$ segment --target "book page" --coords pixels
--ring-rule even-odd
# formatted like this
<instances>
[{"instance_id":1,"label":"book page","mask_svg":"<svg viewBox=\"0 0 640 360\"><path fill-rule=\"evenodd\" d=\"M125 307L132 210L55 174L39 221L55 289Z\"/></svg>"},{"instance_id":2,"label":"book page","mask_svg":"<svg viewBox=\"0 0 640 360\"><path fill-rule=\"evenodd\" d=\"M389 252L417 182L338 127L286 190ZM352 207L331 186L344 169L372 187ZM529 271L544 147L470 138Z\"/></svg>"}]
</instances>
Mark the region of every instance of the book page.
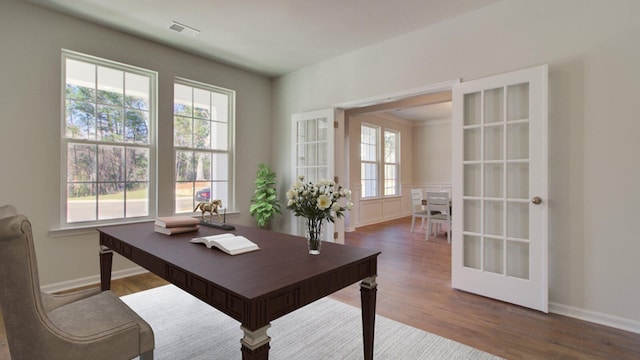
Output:
<instances>
[{"instance_id":1,"label":"book page","mask_svg":"<svg viewBox=\"0 0 640 360\"><path fill-rule=\"evenodd\" d=\"M254 250L259 250L259 247L254 243L242 236L236 236L229 233L209 236L190 239L190 242L195 243L204 243L209 248L216 247L225 252L232 255Z\"/></svg>"},{"instance_id":2,"label":"book page","mask_svg":"<svg viewBox=\"0 0 640 360\"><path fill-rule=\"evenodd\" d=\"M257 247L257 245L246 238L242 236L233 236L231 237L226 237L220 238L215 240L218 244L232 252L247 248Z\"/></svg>"}]
</instances>

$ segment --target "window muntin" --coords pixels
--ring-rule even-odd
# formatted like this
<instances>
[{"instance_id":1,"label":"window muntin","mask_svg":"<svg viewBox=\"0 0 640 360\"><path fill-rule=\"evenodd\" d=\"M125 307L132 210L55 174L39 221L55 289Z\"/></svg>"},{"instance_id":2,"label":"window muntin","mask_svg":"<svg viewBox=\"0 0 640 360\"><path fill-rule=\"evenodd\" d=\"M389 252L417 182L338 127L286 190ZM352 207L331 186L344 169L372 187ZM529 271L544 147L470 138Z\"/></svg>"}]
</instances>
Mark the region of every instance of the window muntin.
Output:
<instances>
[{"instance_id":1,"label":"window muntin","mask_svg":"<svg viewBox=\"0 0 640 360\"><path fill-rule=\"evenodd\" d=\"M371 125L363 124L361 126L361 139L360 148L361 164L361 176L362 198L375 197L378 195L378 152L379 152L378 141L379 128Z\"/></svg>"},{"instance_id":2,"label":"window muntin","mask_svg":"<svg viewBox=\"0 0 640 360\"><path fill-rule=\"evenodd\" d=\"M174 138L175 160L175 213L192 212L197 203L218 199L222 200L225 208L232 207L231 168L232 130L235 96L233 91L187 80L179 79L174 84Z\"/></svg>"},{"instance_id":3,"label":"window muntin","mask_svg":"<svg viewBox=\"0 0 640 360\"><path fill-rule=\"evenodd\" d=\"M154 194L153 183L155 157L154 140L152 134L155 124L156 73L151 71L64 50L63 55L63 93L64 113L62 119L62 136L64 179L63 193L65 208L62 222L68 225L88 224L153 216L154 202L150 194Z\"/></svg>"},{"instance_id":4,"label":"window muntin","mask_svg":"<svg viewBox=\"0 0 640 360\"><path fill-rule=\"evenodd\" d=\"M398 179L399 169L399 134L397 131L389 130L385 130L384 133L384 196L399 195L399 183Z\"/></svg>"}]
</instances>

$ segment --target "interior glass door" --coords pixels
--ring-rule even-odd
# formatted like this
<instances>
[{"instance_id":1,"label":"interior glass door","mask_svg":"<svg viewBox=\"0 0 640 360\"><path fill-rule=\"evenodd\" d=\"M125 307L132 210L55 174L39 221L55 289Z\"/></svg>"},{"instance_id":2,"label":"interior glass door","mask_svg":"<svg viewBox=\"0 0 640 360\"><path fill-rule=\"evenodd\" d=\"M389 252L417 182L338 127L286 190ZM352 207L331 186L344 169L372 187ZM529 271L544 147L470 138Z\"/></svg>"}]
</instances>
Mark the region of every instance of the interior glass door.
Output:
<instances>
[{"instance_id":1,"label":"interior glass door","mask_svg":"<svg viewBox=\"0 0 640 360\"><path fill-rule=\"evenodd\" d=\"M462 208L461 216L453 219L454 243L452 250L452 285L457 288L547 312L547 239L546 204L541 204L547 193L546 136L546 84L547 68L544 66L462 84L454 89L454 107L459 106L454 118L453 130L459 140L454 142L454 180L454 208Z\"/></svg>"},{"instance_id":2,"label":"interior glass door","mask_svg":"<svg viewBox=\"0 0 640 360\"><path fill-rule=\"evenodd\" d=\"M334 135L333 131L334 109L321 110L293 115L293 127L292 131L293 137L292 164L294 164L293 173L296 177L302 175L306 182L310 181L314 182L323 179L333 179L334 167L333 153L334 149ZM293 233L301 236L305 235L306 226L303 219L297 218L293 223ZM324 227L324 236L326 241L333 241L333 224L325 222Z\"/></svg>"}]
</instances>

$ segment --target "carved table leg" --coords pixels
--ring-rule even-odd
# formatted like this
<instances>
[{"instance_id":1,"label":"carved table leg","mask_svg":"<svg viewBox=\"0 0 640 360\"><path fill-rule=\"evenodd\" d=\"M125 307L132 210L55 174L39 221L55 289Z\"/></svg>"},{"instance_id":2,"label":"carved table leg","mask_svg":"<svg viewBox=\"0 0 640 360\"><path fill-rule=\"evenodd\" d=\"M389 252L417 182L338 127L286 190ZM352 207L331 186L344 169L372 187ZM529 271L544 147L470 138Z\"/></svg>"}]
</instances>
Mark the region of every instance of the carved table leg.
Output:
<instances>
[{"instance_id":1,"label":"carved table leg","mask_svg":"<svg viewBox=\"0 0 640 360\"><path fill-rule=\"evenodd\" d=\"M361 290L362 325L363 325L364 357L365 360L373 360L374 341L375 319L376 302L377 284L375 280L375 275L364 279L360 284Z\"/></svg>"},{"instance_id":2,"label":"carved table leg","mask_svg":"<svg viewBox=\"0 0 640 360\"><path fill-rule=\"evenodd\" d=\"M267 360L270 347L269 343L271 339L267 334L267 330L272 325L268 324L267 325L254 331L251 331L241 325L241 329L244 331L244 336L241 340L242 348L242 360Z\"/></svg>"},{"instance_id":3,"label":"carved table leg","mask_svg":"<svg viewBox=\"0 0 640 360\"><path fill-rule=\"evenodd\" d=\"M100 245L99 257L100 261L100 268L101 288L102 292L110 289L110 283L111 279L112 267L113 251L104 245Z\"/></svg>"}]
</instances>

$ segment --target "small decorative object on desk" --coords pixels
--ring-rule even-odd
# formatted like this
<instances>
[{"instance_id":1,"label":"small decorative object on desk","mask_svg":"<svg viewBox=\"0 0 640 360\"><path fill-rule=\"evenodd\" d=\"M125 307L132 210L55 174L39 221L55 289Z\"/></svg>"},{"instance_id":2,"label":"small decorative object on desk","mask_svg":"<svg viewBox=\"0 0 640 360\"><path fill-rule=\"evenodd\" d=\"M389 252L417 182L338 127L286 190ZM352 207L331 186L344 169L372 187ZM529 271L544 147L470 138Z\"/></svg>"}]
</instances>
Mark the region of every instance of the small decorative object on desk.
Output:
<instances>
[{"instance_id":1,"label":"small decorative object on desk","mask_svg":"<svg viewBox=\"0 0 640 360\"><path fill-rule=\"evenodd\" d=\"M195 206L194 212L200 209L201 213L201 217L200 224L206 226L224 230L233 230L236 228L231 225L226 223L226 208L224 208L224 217L222 219L218 209L222 209L222 200L214 200L209 203L200 203ZM216 214L218 218L218 222L213 221L213 214ZM205 216L206 211L210 213L208 220Z\"/></svg>"},{"instance_id":2,"label":"small decorative object on desk","mask_svg":"<svg viewBox=\"0 0 640 360\"><path fill-rule=\"evenodd\" d=\"M197 204L193 211L195 212L199 210L201 211L201 218L204 219L207 212L209 212L209 221L213 217L213 213L217 215L219 220L220 220L220 215L217 209L222 207L222 200L214 200L209 203L203 202Z\"/></svg>"},{"instance_id":3,"label":"small decorative object on desk","mask_svg":"<svg viewBox=\"0 0 640 360\"><path fill-rule=\"evenodd\" d=\"M320 254L321 245L323 233L323 223L325 220L333 223L336 218L340 218L344 216L344 212L351 209L354 205L351 201L351 191L341 186L330 180L320 180L316 182L304 182L304 176L299 176L298 179L286 193L288 201L287 208L293 211L296 216L300 216L305 218L307 227L307 237L309 250L309 254L316 255Z\"/></svg>"}]
</instances>

